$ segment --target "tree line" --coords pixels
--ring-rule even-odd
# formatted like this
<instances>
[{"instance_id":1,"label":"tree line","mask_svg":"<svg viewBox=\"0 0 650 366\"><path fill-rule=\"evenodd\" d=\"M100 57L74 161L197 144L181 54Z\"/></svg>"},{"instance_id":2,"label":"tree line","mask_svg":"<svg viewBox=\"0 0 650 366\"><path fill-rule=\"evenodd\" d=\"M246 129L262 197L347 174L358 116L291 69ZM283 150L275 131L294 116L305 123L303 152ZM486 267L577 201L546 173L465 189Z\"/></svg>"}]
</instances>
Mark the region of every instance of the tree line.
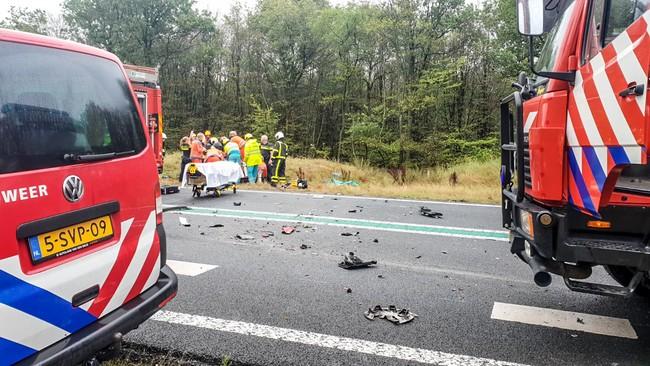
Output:
<instances>
[{"instance_id":1,"label":"tree line","mask_svg":"<svg viewBox=\"0 0 650 366\"><path fill-rule=\"evenodd\" d=\"M118 55L123 62L159 68L163 95L164 123L171 147L189 130L236 131L273 135L278 129L284 132L295 155L363 162L378 166L444 166L466 159L488 159L498 152L498 100L510 92L510 85L519 71L526 69L526 47L523 39L516 33L515 6L512 0L484 0L478 4L461 0L387 0L381 3L363 2L334 7L325 0L259 0L251 10L236 4L225 15L198 10L193 0L63 0L59 16L40 10L13 7L0 26L75 40L105 49Z\"/></svg>"}]
</instances>

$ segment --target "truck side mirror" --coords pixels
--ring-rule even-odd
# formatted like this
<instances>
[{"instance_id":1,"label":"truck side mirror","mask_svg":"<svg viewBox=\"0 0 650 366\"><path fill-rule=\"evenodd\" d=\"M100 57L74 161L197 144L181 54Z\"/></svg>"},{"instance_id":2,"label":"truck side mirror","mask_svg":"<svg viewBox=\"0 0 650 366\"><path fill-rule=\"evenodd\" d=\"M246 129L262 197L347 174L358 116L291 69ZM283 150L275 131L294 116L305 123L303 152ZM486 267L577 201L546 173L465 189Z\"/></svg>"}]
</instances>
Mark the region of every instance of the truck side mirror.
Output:
<instances>
[{"instance_id":1,"label":"truck side mirror","mask_svg":"<svg viewBox=\"0 0 650 366\"><path fill-rule=\"evenodd\" d=\"M544 0L517 0L518 31L523 35L532 36L542 35L544 32Z\"/></svg>"},{"instance_id":2,"label":"truck side mirror","mask_svg":"<svg viewBox=\"0 0 650 366\"><path fill-rule=\"evenodd\" d=\"M550 31L555 24L559 17L565 9L572 1L570 0L517 0L518 31L523 35L530 36L538 36Z\"/></svg>"}]
</instances>

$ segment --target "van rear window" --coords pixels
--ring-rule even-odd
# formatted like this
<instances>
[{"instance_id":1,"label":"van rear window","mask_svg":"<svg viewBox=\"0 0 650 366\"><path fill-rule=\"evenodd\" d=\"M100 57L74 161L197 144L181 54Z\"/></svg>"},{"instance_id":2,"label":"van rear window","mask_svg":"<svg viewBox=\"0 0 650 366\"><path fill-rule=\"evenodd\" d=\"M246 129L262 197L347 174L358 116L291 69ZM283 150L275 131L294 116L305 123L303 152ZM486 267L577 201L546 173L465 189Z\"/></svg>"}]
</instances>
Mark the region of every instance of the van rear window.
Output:
<instances>
[{"instance_id":1,"label":"van rear window","mask_svg":"<svg viewBox=\"0 0 650 366\"><path fill-rule=\"evenodd\" d=\"M106 158L138 153L146 146L146 139L129 86L117 64L107 59L74 52L36 46L0 41L0 155L0 174L53 167L87 161L74 157L102 156Z\"/></svg>"}]
</instances>

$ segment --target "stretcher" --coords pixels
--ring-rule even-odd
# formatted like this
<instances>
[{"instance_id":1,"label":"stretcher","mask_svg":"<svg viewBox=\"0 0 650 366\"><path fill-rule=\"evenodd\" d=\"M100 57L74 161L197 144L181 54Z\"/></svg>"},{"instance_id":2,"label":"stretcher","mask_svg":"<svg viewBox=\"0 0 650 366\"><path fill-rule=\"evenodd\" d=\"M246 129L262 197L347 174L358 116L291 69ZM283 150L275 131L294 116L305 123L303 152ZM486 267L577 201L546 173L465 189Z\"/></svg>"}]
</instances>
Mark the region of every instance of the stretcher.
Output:
<instances>
[{"instance_id":1,"label":"stretcher","mask_svg":"<svg viewBox=\"0 0 650 366\"><path fill-rule=\"evenodd\" d=\"M236 194L237 189L237 185L243 176L242 169L238 164L227 161L221 161L209 163L190 163L186 165L181 186L192 186L192 197L199 197L203 194L214 193L215 198L221 196L221 192L230 189Z\"/></svg>"}]
</instances>

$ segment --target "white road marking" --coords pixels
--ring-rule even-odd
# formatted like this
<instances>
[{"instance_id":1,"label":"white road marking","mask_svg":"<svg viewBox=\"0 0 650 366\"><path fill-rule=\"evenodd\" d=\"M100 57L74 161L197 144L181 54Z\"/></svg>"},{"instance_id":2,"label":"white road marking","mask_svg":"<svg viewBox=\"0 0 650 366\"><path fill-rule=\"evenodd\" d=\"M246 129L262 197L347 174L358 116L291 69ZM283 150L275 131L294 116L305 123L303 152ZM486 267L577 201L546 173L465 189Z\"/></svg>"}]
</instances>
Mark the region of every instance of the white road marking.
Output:
<instances>
[{"instance_id":1,"label":"white road marking","mask_svg":"<svg viewBox=\"0 0 650 366\"><path fill-rule=\"evenodd\" d=\"M484 358L439 352L425 349L415 348L357 339L277 327L237 321L166 311L161 311L152 316L153 320L226 332L303 344L308 345L362 353L428 364L451 366L519 366L519 364Z\"/></svg>"},{"instance_id":2,"label":"white road marking","mask_svg":"<svg viewBox=\"0 0 650 366\"><path fill-rule=\"evenodd\" d=\"M578 331L602 335L633 339L639 339L628 319L610 317L566 311L527 306L495 302L492 311L491 318L494 319L555 328Z\"/></svg>"},{"instance_id":3,"label":"white road marking","mask_svg":"<svg viewBox=\"0 0 650 366\"><path fill-rule=\"evenodd\" d=\"M167 260L166 263L177 275L192 276L196 276L211 270L219 267L216 265L205 264L189 262L172 260Z\"/></svg>"},{"instance_id":4,"label":"white road marking","mask_svg":"<svg viewBox=\"0 0 650 366\"><path fill-rule=\"evenodd\" d=\"M467 206L480 207L499 208L502 206L489 204L467 203L463 202L443 201L420 200L408 199L398 199L381 197L367 196L334 195L329 194L311 193L288 192L257 190L242 188L238 188L238 192L249 192L263 194L297 195L308 197L310 196L315 199L332 198L358 199L361 200L385 200L393 202L422 203L445 205L450 205Z\"/></svg>"}]
</instances>

